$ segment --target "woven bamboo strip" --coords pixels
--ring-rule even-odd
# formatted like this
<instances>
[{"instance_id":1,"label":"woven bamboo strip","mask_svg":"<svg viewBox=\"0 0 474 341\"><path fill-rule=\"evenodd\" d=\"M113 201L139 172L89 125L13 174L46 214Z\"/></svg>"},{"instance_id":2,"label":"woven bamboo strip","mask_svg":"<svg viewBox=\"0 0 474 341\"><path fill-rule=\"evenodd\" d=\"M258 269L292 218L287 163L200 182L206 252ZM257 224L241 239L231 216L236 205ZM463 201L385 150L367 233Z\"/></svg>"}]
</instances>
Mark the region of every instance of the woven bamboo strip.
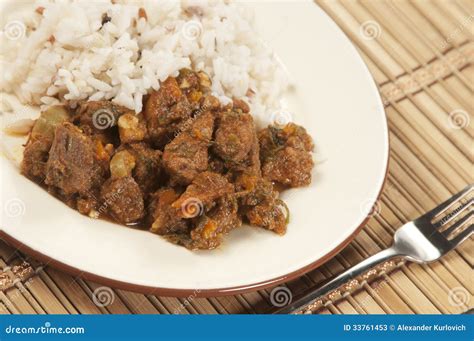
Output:
<instances>
[{"instance_id":1,"label":"woven bamboo strip","mask_svg":"<svg viewBox=\"0 0 474 341\"><path fill-rule=\"evenodd\" d=\"M373 55L380 55L384 61L384 65L378 64L378 65L387 76L395 78L405 73L397 61L384 50L376 40L367 40L362 38L360 34L360 23L337 1L333 1L317 1L317 3L323 7L340 26L343 25L345 33L354 41L357 42L358 47L364 50L365 53L370 57Z\"/></svg>"},{"instance_id":2,"label":"woven bamboo strip","mask_svg":"<svg viewBox=\"0 0 474 341\"><path fill-rule=\"evenodd\" d=\"M154 296L151 295L147 296L150 301L160 313L161 314L170 314L170 313L166 308L164 304L155 296Z\"/></svg>"},{"instance_id":3,"label":"woven bamboo strip","mask_svg":"<svg viewBox=\"0 0 474 341\"><path fill-rule=\"evenodd\" d=\"M454 77L448 77L445 81L443 85L436 83L432 84L430 87L434 93L438 96L442 98L452 107L462 107L472 109L472 105L473 104L469 103L471 94L467 88L459 86L459 81ZM465 130L471 134L473 128L469 127Z\"/></svg>"},{"instance_id":4,"label":"woven bamboo strip","mask_svg":"<svg viewBox=\"0 0 474 341\"><path fill-rule=\"evenodd\" d=\"M52 278L47 274L57 270L52 269L48 269L48 273L46 273L44 269L38 270L37 268L37 272L39 276L45 283L50 289L53 293L58 299L66 310L71 314L76 314L78 313L77 309L73 306L65 294L61 290ZM65 275L59 272L58 277L65 277Z\"/></svg>"},{"instance_id":5,"label":"woven bamboo strip","mask_svg":"<svg viewBox=\"0 0 474 341\"><path fill-rule=\"evenodd\" d=\"M372 13L359 2L351 1L341 2L341 3L361 25L370 20L376 23L378 31L376 35L378 38L374 39L386 52L391 55L404 70L406 73L406 69L416 69L419 65L419 61L413 57L412 50L408 48L406 41L399 41L400 37L403 37L403 29L407 29L406 26L401 25L400 21L394 20L393 9L389 6L383 6L383 2L368 2L372 5L377 5L381 9L380 18ZM397 34L397 38L387 29L386 25L391 27ZM359 33L359 37L363 39L363 38ZM379 19L383 17L383 21Z\"/></svg>"},{"instance_id":6,"label":"woven bamboo strip","mask_svg":"<svg viewBox=\"0 0 474 341\"><path fill-rule=\"evenodd\" d=\"M51 314L66 313L68 312L57 298L49 288L40 278L36 276L31 279L28 289L31 294L42 307L46 313Z\"/></svg>"},{"instance_id":7,"label":"woven bamboo strip","mask_svg":"<svg viewBox=\"0 0 474 341\"><path fill-rule=\"evenodd\" d=\"M451 37L451 43L456 47L460 45L464 40L469 38L466 33L467 30L460 31L458 34L451 34L455 32L459 24L447 12L439 8L436 2L428 1L413 1L412 4L432 23L445 38ZM453 8L453 5L448 7Z\"/></svg>"},{"instance_id":8,"label":"woven bamboo strip","mask_svg":"<svg viewBox=\"0 0 474 341\"><path fill-rule=\"evenodd\" d=\"M434 53L437 58L444 61L446 60L443 53L455 47L449 38L443 37L440 39L434 39L426 34L422 27L417 26L419 23L424 21L428 23L428 25L437 31L435 26L415 8L412 2L408 0L401 0L399 1L391 1L390 3L395 12L399 14L398 18L403 21L412 28L413 34L427 46L430 51ZM451 68L454 74L467 86L472 90L472 86L468 79L466 79L457 69L446 62L446 65Z\"/></svg>"},{"instance_id":9,"label":"woven bamboo strip","mask_svg":"<svg viewBox=\"0 0 474 341\"><path fill-rule=\"evenodd\" d=\"M155 314L160 312L156 309L154 305L150 302L146 296L141 294L120 290L114 290L116 297L119 297L133 314ZM182 313L186 313L185 309Z\"/></svg>"},{"instance_id":10,"label":"woven bamboo strip","mask_svg":"<svg viewBox=\"0 0 474 341\"><path fill-rule=\"evenodd\" d=\"M7 301L14 305L18 312L22 314L37 314L43 312L40 310L35 310L32 305L28 302L22 294L22 292L17 288L13 288L6 291L5 292L5 301Z\"/></svg>"},{"instance_id":11,"label":"woven bamboo strip","mask_svg":"<svg viewBox=\"0 0 474 341\"><path fill-rule=\"evenodd\" d=\"M110 301L105 301L103 307L98 307L102 313L121 314L130 314L131 312L125 304L116 293L117 292L113 291L113 297ZM95 283L82 281L77 283L89 297L99 297L99 292L105 287Z\"/></svg>"},{"instance_id":12,"label":"woven bamboo strip","mask_svg":"<svg viewBox=\"0 0 474 341\"><path fill-rule=\"evenodd\" d=\"M358 6L356 2L344 2L345 6L347 6L351 8L353 12L359 12L359 16L365 15L366 17L364 18L367 18L367 13L363 11L363 9L359 6ZM390 46L391 51L392 49L391 53L394 54L396 50L393 46ZM397 59L397 61L401 61L404 59L399 55ZM405 69L409 68L406 65L405 64ZM450 148L452 152L453 149L454 148ZM387 43L384 43L384 45L387 45ZM447 146L444 143L443 146ZM448 151L446 152L450 153L449 149ZM445 141L442 140L440 143ZM449 148L449 144L446 144L448 145L448 149ZM430 132L432 132L431 129Z\"/></svg>"}]
</instances>

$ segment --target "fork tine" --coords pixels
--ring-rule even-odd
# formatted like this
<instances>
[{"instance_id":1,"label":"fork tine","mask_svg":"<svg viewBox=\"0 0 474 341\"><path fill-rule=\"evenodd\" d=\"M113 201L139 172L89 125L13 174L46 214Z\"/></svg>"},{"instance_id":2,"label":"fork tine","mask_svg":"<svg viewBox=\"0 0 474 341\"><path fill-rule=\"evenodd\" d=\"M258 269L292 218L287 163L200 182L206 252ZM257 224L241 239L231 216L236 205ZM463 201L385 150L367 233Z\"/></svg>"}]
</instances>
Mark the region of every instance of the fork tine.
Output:
<instances>
[{"instance_id":1,"label":"fork tine","mask_svg":"<svg viewBox=\"0 0 474 341\"><path fill-rule=\"evenodd\" d=\"M456 202L461 198L471 191L474 187L474 185L472 184L466 187L460 192L456 194L452 197L444 202L425 214L418 218L417 220L428 220L430 221L437 216L448 209Z\"/></svg>"},{"instance_id":2,"label":"fork tine","mask_svg":"<svg viewBox=\"0 0 474 341\"><path fill-rule=\"evenodd\" d=\"M474 202L474 198L471 199L465 203L461 203L461 205L457 207L446 215L440 219L435 223L432 225L436 228L439 228L445 225L453 220L466 210L468 210Z\"/></svg>"},{"instance_id":3,"label":"fork tine","mask_svg":"<svg viewBox=\"0 0 474 341\"><path fill-rule=\"evenodd\" d=\"M457 221L451 226L447 229L441 232L441 233L447 237L453 232L460 226L464 225L464 223L470 219L474 214L474 211L471 211L465 216L459 220Z\"/></svg>"},{"instance_id":4,"label":"fork tine","mask_svg":"<svg viewBox=\"0 0 474 341\"><path fill-rule=\"evenodd\" d=\"M466 239L468 238L473 234L474 230L474 224L471 224L469 227L460 233L450 241L451 247L454 248L458 246L460 244Z\"/></svg>"}]
</instances>

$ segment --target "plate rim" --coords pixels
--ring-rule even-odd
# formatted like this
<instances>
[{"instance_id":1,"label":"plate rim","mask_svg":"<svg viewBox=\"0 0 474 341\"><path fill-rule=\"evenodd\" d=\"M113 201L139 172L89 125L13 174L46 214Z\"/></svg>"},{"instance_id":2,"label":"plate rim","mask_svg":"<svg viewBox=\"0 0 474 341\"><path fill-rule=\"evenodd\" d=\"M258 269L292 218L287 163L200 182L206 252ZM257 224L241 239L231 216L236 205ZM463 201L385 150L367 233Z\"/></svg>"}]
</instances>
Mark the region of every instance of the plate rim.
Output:
<instances>
[{"instance_id":1,"label":"plate rim","mask_svg":"<svg viewBox=\"0 0 474 341\"><path fill-rule=\"evenodd\" d=\"M298 269L287 274L270 279L254 283L230 287L210 289L198 289L194 288L182 289L149 286L116 280L80 269L59 261L32 248L22 242L11 236L0 227L0 238L8 244L24 254L34 258L47 265L74 276L116 289L120 289L145 294L150 294L162 296L183 297L187 297L191 295L204 298L207 297L226 296L246 293L264 289L292 280L305 274L319 267L331 259L352 242L366 224L371 217L370 211L366 216L350 235L335 247L321 257L310 263ZM346 34L324 10L318 4L314 3L345 38L351 47L355 56L363 67L372 85L377 102L377 106L384 118L384 129L387 133L385 142L386 148L385 153L386 157L385 162L384 176L377 194L373 200L373 205L380 199L383 189L388 177L390 154L390 142L387 115L376 83L367 65L351 40Z\"/></svg>"}]
</instances>

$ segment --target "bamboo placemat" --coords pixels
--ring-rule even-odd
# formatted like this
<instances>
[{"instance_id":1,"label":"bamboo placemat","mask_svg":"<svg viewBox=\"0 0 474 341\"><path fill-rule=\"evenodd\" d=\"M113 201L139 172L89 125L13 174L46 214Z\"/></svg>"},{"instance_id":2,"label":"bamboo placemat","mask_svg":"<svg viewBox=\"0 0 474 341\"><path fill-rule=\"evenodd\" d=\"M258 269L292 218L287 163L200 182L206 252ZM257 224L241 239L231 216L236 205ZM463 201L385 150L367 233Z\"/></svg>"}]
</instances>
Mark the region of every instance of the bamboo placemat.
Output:
<instances>
[{"instance_id":1,"label":"bamboo placemat","mask_svg":"<svg viewBox=\"0 0 474 341\"><path fill-rule=\"evenodd\" d=\"M382 94L389 122L391 149L389 175L377 211L357 238L336 257L318 269L277 289L295 296L310 290L329 277L390 245L394 231L404 223L415 218L449 197L473 181L474 126L470 121L473 115L474 67L474 3L470 0L363 0L359 1L316 0L318 4L328 13L354 43L366 62ZM184 314L207 313L267 313L272 311L278 299L274 290L263 290L241 295L215 298L175 298L146 295L112 289L74 277L38 263L0 241L0 313L98 313L177 313ZM394 271L380 275L375 281L364 284L360 289L338 301L330 302L316 312L321 314L420 313L462 313L474 307L474 245L472 238L437 262L428 265L402 264Z\"/></svg>"}]
</instances>

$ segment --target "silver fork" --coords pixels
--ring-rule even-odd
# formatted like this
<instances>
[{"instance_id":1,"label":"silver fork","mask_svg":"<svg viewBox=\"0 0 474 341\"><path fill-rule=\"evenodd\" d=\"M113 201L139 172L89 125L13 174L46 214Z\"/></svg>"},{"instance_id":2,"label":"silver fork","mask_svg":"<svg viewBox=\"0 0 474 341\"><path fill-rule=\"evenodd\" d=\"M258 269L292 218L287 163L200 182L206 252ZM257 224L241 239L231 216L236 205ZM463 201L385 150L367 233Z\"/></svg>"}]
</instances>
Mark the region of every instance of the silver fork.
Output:
<instances>
[{"instance_id":1,"label":"silver fork","mask_svg":"<svg viewBox=\"0 0 474 341\"><path fill-rule=\"evenodd\" d=\"M474 199L468 197L474 189L474 185L469 185L463 190L438 206L415 220L405 224L395 232L394 239L392 246L374 255L345 271L322 286L273 313L284 314L301 312L309 307L320 298L325 296L338 289L348 282L357 278L378 265L394 258L401 258L418 263L424 263L433 262L455 248L472 235L474 231L474 224L470 221L474 213L472 209Z\"/></svg>"}]
</instances>

